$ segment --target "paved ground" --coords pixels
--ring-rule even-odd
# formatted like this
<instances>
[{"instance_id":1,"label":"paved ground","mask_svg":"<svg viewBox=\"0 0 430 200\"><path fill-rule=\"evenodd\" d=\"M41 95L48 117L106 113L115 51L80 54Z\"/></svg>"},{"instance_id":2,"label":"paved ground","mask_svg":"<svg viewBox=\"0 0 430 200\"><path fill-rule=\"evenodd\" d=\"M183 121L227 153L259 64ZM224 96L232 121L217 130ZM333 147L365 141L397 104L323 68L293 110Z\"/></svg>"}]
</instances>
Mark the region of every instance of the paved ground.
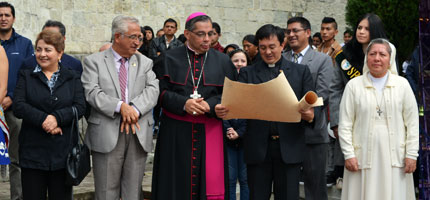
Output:
<instances>
[{"instance_id":1,"label":"paved ground","mask_svg":"<svg viewBox=\"0 0 430 200\"><path fill-rule=\"evenodd\" d=\"M93 175L91 171L87 177L83 181L79 186L74 187L74 200L92 200L94 191ZM152 176L152 172L153 152L148 157L146 166L145 175L143 180L142 189L144 193L144 199L150 199L151 184ZM10 199L10 195L9 191L10 187L8 180L3 180L0 176L0 200L6 200ZM330 187L332 188L328 188L329 198L331 200L340 200L340 190L338 190L334 187ZM304 198L303 186L300 186L301 197ZM239 197L239 186L237 186L237 197ZM154 143L155 145L155 140ZM273 200L273 195L272 198Z\"/></svg>"},{"instance_id":2,"label":"paved ground","mask_svg":"<svg viewBox=\"0 0 430 200\"><path fill-rule=\"evenodd\" d=\"M74 194L74 199L77 200L92 200L93 198L94 187L92 170L86 178L82 181L80 185L73 188ZM151 188L152 170L152 155L151 157L148 161L142 187L144 194L145 199L149 199L149 192ZM8 181L0 178L0 200L6 200L10 199L10 192L9 194L10 185Z\"/></svg>"},{"instance_id":3,"label":"paved ground","mask_svg":"<svg viewBox=\"0 0 430 200\"><path fill-rule=\"evenodd\" d=\"M83 181L80 185L74 188L74 200L93 200L94 185L93 180L93 175L91 171L89 174ZM149 191L151 191L152 167L152 158L150 157L147 164L146 169L145 176L143 182L144 199L149 199L150 195ZM9 187L9 182L0 181L0 200L6 200L10 199L9 191L10 185ZM340 190L338 190L334 187L328 188L330 200L340 200ZM239 187L237 187L237 199L239 199ZM301 197L303 197L303 188L301 185Z\"/></svg>"}]
</instances>

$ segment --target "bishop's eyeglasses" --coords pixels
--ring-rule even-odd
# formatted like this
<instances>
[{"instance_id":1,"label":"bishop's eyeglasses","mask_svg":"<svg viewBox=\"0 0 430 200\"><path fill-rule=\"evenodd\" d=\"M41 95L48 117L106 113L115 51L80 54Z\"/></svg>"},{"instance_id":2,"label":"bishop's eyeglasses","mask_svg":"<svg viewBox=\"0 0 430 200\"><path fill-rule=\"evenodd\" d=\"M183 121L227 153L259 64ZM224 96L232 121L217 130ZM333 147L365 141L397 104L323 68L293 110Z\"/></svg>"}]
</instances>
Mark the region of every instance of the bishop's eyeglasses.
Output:
<instances>
[{"instance_id":1,"label":"bishop's eyeglasses","mask_svg":"<svg viewBox=\"0 0 430 200\"><path fill-rule=\"evenodd\" d=\"M189 31L192 33L196 35L197 37L202 38L203 38L207 35L208 37L212 37L215 33L212 31L211 31L207 33L206 33L202 31L197 32Z\"/></svg>"}]
</instances>

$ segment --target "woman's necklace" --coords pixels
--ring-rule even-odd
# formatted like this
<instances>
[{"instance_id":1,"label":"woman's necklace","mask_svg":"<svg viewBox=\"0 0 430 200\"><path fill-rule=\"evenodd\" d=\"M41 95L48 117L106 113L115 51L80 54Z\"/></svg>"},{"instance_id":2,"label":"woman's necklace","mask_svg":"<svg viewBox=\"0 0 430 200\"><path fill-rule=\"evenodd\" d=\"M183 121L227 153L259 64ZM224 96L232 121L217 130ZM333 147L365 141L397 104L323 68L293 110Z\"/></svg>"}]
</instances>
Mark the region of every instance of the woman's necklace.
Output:
<instances>
[{"instance_id":1,"label":"woman's necklace","mask_svg":"<svg viewBox=\"0 0 430 200\"><path fill-rule=\"evenodd\" d=\"M376 106L377 113L380 119L381 117L381 115L383 112L381 109L382 102L384 101L384 93L382 90L382 96L379 102L377 98L376 101L377 99L377 108Z\"/></svg>"},{"instance_id":2,"label":"woman's necklace","mask_svg":"<svg viewBox=\"0 0 430 200\"><path fill-rule=\"evenodd\" d=\"M382 115L384 111L381 108L382 104L384 101L384 90L386 82L388 77L388 73L381 78L377 78L373 77L369 72L368 76L371 80L373 85L376 99L377 106L376 107L376 111L380 120L381 116L381 113ZM381 99L378 99L378 93L381 94L382 92Z\"/></svg>"}]
</instances>

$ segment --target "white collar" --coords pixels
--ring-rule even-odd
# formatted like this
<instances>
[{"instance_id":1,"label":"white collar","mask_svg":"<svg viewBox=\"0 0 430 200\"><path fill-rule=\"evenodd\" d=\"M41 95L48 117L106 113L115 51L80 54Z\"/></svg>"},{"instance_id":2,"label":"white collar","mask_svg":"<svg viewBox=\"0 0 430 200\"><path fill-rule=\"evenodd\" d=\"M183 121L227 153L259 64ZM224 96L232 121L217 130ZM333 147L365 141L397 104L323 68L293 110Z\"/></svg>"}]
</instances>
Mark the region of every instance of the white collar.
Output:
<instances>
[{"instance_id":1,"label":"white collar","mask_svg":"<svg viewBox=\"0 0 430 200\"><path fill-rule=\"evenodd\" d=\"M369 77L374 87L377 91L382 92L384 87L385 87L389 74L388 70L387 72L383 77L379 78L377 78L371 75L371 73L368 73L368 77Z\"/></svg>"}]
</instances>

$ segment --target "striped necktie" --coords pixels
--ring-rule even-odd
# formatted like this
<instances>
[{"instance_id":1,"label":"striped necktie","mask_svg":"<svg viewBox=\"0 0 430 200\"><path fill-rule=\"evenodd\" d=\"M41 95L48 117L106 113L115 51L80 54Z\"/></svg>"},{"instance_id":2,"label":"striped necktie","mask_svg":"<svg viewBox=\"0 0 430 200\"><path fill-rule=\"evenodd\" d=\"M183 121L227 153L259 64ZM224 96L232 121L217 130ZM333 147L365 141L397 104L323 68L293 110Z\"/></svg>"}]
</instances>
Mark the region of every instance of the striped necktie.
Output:
<instances>
[{"instance_id":1,"label":"striped necktie","mask_svg":"<svg viewBox=\"0 0 430 200\"><path fill-rule=\"evenodd\" d=\"M296 54L298 53L294 53L293 55L294 59L294 63L298 63L298 59L301 55L301 53Z\"/></svg>"},{"instance_id":2,"label":"striped necktie","mask_svg":"<svg viewBox=\"0 0 430 200\"><path fill-rule=\"evenodd\" d=\"M126 58L121 58L120 61L121 63L119 71L120 91L121 89L121 100L124 102L126 102L126 97L127 79L128 79L126 65L125 67Z\"/></svg>"}]
</instances>

